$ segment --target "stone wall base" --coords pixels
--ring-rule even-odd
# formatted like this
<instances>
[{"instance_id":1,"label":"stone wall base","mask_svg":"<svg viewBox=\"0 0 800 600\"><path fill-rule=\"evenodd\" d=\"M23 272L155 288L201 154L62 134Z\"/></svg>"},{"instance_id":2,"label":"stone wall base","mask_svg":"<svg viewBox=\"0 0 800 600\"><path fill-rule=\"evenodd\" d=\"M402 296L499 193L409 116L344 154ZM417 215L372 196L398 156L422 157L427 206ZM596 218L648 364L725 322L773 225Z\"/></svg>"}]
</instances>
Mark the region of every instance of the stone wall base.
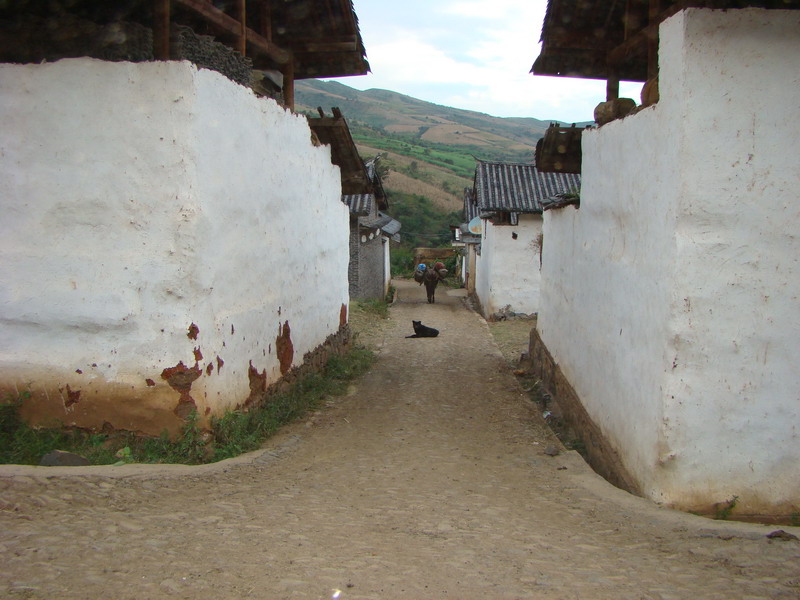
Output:
<instances>
[{"instance_id":1,"label":"stone wall base","mask_svg":"<svg viewBox=\"0 0 800 600\"><path fill-rule=\"evenodd\" d=\"M617 487L634 494L641 495L641 490L636 481L625 468L617 452L610 444L600 429L586 411L580 399L534 328L530 334L529 356L530 364L525 366L540 380L542 386L558 405L563 418L585 446L585 458L593 470Z\"/></svg>"}]
</instances>

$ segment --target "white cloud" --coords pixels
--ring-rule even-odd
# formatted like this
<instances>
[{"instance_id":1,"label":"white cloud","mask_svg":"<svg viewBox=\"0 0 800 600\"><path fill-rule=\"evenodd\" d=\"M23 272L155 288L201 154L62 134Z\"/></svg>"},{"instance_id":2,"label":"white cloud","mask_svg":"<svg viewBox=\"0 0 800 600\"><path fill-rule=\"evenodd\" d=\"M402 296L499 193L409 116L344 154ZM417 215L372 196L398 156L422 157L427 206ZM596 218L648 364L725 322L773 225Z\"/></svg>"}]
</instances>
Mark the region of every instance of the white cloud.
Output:
<instances>
[{"instance_id":1,"label":"white cloud","mask_svg":"<svg viewBox=\"0 0 800 600\"><path fill-rule=\"evenodd\" d=\"M546 8L546 2L542 0L492 0L490 10L487 10L487 2L483 0L453 0L438 8L441 13L468 17L472 17L483 21L488 20L501 21L524 20L527 16L533 14L538 20L538 24L542 22Z\"/></svg>"},{"instance_id":2,"label":"white cloud","mask_svg":"<svg viewBox=\"0 0 800 600\"><path fill-rule=\"evenodd\" d=\"M377 76L382 79L388 79L400 82L427 83L458 83L472 81L479 77L483 69L475 64L459 61L446 53L443 49L429 42L419 38L417 32L396 30L388 38L369 46L369 59Z\"/></svg>"},{"instance_id":3,"label":"white cloud","mask_svg":"<svg viewBox=\"0 0 800 600\"><path fill-rule=\"evenodd\" d=\"M373 74L366 77L348 78L342 82L362 90L372 87L388 89L436 103L502 116L531 117L572 122L592 120L595 105L605 98L605 82L569 78L535 77L528 72L539 53L538 41L546 8L546 0L492 0L490 11L485 0L407 0L402 4L388 3L384 0L356 0L355 5ZM637 98L639 85L622 85L621 93Z\"/></svg>"}]
</instances>

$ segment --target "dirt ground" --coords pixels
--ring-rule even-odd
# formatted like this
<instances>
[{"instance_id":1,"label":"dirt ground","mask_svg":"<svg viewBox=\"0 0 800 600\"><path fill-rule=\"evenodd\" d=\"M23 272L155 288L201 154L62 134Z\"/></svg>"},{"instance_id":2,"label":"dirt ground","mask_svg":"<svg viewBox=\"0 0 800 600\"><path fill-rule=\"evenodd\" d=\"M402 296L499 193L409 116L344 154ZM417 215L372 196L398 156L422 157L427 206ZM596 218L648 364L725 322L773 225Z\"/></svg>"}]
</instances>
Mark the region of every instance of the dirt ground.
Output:
<instances>
[{"instance_id":1,"label":"dirt ground","mask_svg":"<svg viewBox=\"0 0 800 600\"><path fill-rule=\"evenodd\" d=\"M800 597L800 542L768 539L769 527L711 520L668 510L615 489L593 473L573 450L550 456L544 449L559 444L513 374L490 334L488 324L464 306L462 290L439 289L437 304L426 304L422 287L401 280L391 318L361 337L380 352L374 369L352 387L349 394L272 438L263 450L230 461L197 467L136 465L62 468L0 466L0 598L51 599L389 599L747 599ZM413 318L442 331L436 339L407 339ZM782 528L798 536L800 529Z\"/></svg>"}]
</instances>

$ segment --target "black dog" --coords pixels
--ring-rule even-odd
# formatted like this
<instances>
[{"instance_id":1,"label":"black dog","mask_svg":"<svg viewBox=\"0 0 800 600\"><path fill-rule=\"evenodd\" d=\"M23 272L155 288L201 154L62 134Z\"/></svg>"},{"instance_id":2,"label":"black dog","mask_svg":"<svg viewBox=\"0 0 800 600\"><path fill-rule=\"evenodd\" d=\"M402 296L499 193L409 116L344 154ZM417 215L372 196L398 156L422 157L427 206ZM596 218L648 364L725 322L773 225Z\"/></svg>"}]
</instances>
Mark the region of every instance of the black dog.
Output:
<instances>
[{"instance_id":1,"label":"black dog","mask_svg":"<svg viewBox=\"0 0 800 600\"><path fill-rule=\"evenodd\" d=\"M434 337L438 336L439 332L437 329L422 325L421 321L416 321L412 320L412 323L415 333L414 335L406 336L406 338Z\"/></svg>"}]
</instances>

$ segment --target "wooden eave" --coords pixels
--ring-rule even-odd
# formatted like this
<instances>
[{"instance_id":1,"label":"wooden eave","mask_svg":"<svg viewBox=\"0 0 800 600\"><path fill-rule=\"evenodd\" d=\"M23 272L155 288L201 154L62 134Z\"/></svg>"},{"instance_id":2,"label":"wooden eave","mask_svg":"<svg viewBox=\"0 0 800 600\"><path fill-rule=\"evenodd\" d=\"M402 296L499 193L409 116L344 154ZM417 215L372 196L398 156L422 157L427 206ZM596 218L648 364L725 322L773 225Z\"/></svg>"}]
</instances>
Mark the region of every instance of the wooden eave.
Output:
<instances>
[{"instance_id":1,"label":"wooden eave","mask_svg":"<svg viewBox=\"0 0 800 600\"><path fill-rule=\"evenodd\" d=\"M217 8L209 0L172 0L176 6L190 11L199 18L216 33L231 36L238 38L237 50L242 51L242 42L245 50L241 53L248 56L253 60L254 67L258 68L265 59L269 61L271 67L275 65L282 66L288 64L292 58L291 53L286 49L279 46L246 25L246 16L242 15L244 22L240 21ZM246 5L242 0L242 3L246 10Z\"/></svg>"},{"instance_id":2,"label":"wooden eave","mask_svg":"<svg viewBox=\"0 0 800 600\"><path fill-rule=\"evenodd\" d=\"M360 156L345 119L338 108L334 108L332 117L325 116L320 108L321 117L308 117L309 126L320 142L331 147L331 162L340 167L342 187L342 195L374 193L373 185L369 177L363 161Z\"/></svg>"},{"instance_id":3,"label":"wooden eave","mask_svg":"<svg viewBox=\"0 0 800 600\"><path fill-rule=\"evenodd\" d=\"M235 14L231 15L217 8L208 0L171 0L178 6L203 19L208 26L231 41L237 50L244 44L244 54L251 58L255 69L267 69L292 65L293 79L345 76L367 74L369 68L351 0L284 0L280 2L265 0L236 0Z\"/></svg>"},{"instance_id":4,"label":"wooden eave","mask_svg":"<svg viewBox=\"0 0 800 600\"><path fill-rule=\"evenodd\" d=\"M609 2L605 0L550 0L542 31L542 49L531 70L534 75L560 76L610 80L645 81L657 75L658 28L661 22L683 9L693 7L728 9L759 7L774 9L800 9L800 0L628 0L624 2Z\"/></svg>"},{"instance_id":5,"label":"wooden eave","mask_svg":"<svg viewBox=\"0 0 800 600\"><path fill-rule=\"evenodd\" d=\"M217 40L251 59L255 69L279 69L289 80L329 76L333 77L367 74L369 68L352 0L229 0L224 3L205 0L82 0L64 4L62 13L48 10L46 3L13 3L8 7L0 6L0 24L5 24L8 31L13 32L15 19L36 16L69 26L71 16L88 20L102 25L119 20L136 22L153 30L154 57L158 60L170 59L170 24L186 25L200 35L213 35ZM12 46L7 57L2 55L3 47L0 43L0 60L16 61Z\"/></svg>"},{"instance_id":6,"label":"wooden eave","mask_svg":"<svg viewBox=\"0 0 800 600\"><path fill-rule=\"evenodd\" d=\"M280 19L281 28L272 28L273 40L290 51L294 58L294 70L296 79L361 75L370 72L352 0L291 0L280 2L272 0L273 19Z\"/></svg>"}]
</instances>

